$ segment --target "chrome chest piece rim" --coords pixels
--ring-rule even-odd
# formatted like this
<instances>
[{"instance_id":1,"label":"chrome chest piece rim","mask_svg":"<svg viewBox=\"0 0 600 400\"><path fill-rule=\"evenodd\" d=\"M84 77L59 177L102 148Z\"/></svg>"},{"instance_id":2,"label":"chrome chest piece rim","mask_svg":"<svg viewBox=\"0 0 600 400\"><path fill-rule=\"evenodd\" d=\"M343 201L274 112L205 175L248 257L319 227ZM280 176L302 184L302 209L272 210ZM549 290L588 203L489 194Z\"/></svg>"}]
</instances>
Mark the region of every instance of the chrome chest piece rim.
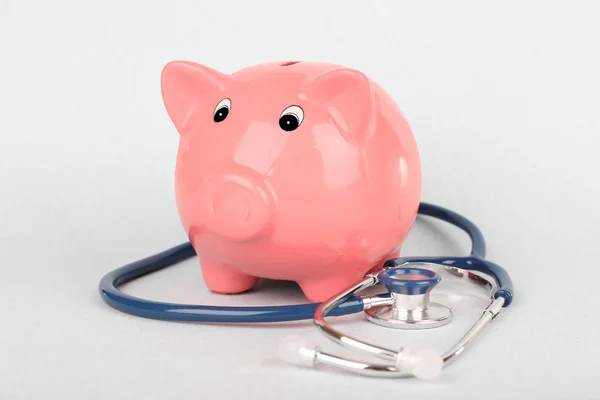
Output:
<instances>
[{"instance_id":1,"label":"chrome chest piece rim","mask_svg":"<svg viewBox=\"0 0 600 400\"><path fill-rule=\"evenodd\" d=\"M452 320L452 311L446 306L429 301L431 291L441 280L440 275L424 268L394 268L381 271L377 277L380 283L386 287L392 297L392 304L371 307L365 311L367 320L381 326L398 329L426 329L444 326Z\"/></svg>"}]
</instances>

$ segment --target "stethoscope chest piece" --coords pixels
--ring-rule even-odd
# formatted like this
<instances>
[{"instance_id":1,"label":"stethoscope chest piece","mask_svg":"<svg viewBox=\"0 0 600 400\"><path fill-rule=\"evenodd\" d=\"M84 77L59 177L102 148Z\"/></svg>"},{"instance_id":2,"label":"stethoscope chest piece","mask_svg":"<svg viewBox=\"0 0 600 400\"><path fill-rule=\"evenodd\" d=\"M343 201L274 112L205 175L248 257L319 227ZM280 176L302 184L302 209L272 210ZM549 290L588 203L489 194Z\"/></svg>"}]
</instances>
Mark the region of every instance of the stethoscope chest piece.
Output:
<instances>
[{"instance_id":1,"label":"stethoscope chest piece","mask_svg":"<svg viewBox=\"0 0 600 400\"><path fill-rule=\"evenodd\" d=\"M367 320L384 327L399 329L428 329L443 326L449 323L452 318L452 311L446 306L429 301L431 290L442 280L438 273L423 268L403 267L397 267L381 271L377 277L380 283L385 286L391 295L392 304L377 305L365 310Z\"/></svg>"}]
</instances>

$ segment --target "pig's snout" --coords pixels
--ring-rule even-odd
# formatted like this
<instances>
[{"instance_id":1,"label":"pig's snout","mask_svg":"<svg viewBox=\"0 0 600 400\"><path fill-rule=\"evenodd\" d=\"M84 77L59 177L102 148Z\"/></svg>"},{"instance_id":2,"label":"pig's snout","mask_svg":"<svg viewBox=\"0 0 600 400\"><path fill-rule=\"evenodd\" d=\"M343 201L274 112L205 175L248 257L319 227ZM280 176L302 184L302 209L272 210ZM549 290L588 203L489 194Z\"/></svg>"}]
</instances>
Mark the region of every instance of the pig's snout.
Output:
<instances>
[{"instance_id":1,"label":"pig's snout","mask_svg":"<svg viewBox=\"0 0 600 400\"><path fill-rule=\"evenodd\" d=\"M262 177L249 173L248 176L244 175L225 174L213 176L204 181L198 192L203 225L211 232L221 237L232 240L247 240L257 237L268 227L274 213L274 204L271 192Z\"/></svg>"}]
</instances>

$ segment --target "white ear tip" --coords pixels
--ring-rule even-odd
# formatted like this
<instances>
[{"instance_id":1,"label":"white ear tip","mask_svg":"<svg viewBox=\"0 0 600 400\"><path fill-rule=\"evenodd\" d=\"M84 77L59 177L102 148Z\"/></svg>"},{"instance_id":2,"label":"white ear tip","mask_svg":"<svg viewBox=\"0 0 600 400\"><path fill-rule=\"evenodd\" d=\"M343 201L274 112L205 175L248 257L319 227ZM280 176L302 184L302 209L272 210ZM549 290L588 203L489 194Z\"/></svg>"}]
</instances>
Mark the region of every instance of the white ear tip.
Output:
<instances>
[{"instance_id":1,"label":"white ear tip","mask_svg":"<svg viewBox=\"0 0 600 400\"><path fill-rule=\"evenodd\" d=\"M292 364L312 367L314 365L316 353L316 346L311 346L304 338L297 336L288 336L280 341L278 352L281 358L288 363Z\"/></svg>"},{"instance_id":2,"label":"white ear tip","mask_svg":"<svg viewBox=\"0 0 600 400\"><path fill-rule=\"evenodd\" d=\"M443 367L443 358L431 350L416 350L404 349L399 355L397 362L397 366L402 370L410 373L414 376L420 379L429 380L437 378L440 374Z\"/></svg>"}]
</instances>

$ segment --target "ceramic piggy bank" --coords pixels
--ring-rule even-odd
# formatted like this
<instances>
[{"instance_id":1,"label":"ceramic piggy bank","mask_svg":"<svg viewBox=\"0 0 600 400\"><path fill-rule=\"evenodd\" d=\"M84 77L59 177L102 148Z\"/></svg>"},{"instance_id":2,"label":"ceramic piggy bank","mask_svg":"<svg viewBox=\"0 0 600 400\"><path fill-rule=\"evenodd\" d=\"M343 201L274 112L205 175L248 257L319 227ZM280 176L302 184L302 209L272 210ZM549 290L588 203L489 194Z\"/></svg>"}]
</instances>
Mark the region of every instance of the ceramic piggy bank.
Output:
<instances>
[{"instance_id":1,"label":"ceramic piggy bank","mask_svg":"<svg viewBox=\"0 0 600 400\"><path fill-rule=\"evenodd\" d=\"M418 211L421 187L420 161L415 138L401 111L387 93L376 83L357 70L333 64L306 62L265 63L227 74L193 62L173 60L164 67L161 78L162 95L167 112L179 135L175 183L177 205L182 224L198 256L205 284L211 291L226 294L240 293L253 288L259 278L296 281L309 301L321 302L360 280L371 270L379 268L387 259L397 257Z\"/></svg>"}]
</instances>

